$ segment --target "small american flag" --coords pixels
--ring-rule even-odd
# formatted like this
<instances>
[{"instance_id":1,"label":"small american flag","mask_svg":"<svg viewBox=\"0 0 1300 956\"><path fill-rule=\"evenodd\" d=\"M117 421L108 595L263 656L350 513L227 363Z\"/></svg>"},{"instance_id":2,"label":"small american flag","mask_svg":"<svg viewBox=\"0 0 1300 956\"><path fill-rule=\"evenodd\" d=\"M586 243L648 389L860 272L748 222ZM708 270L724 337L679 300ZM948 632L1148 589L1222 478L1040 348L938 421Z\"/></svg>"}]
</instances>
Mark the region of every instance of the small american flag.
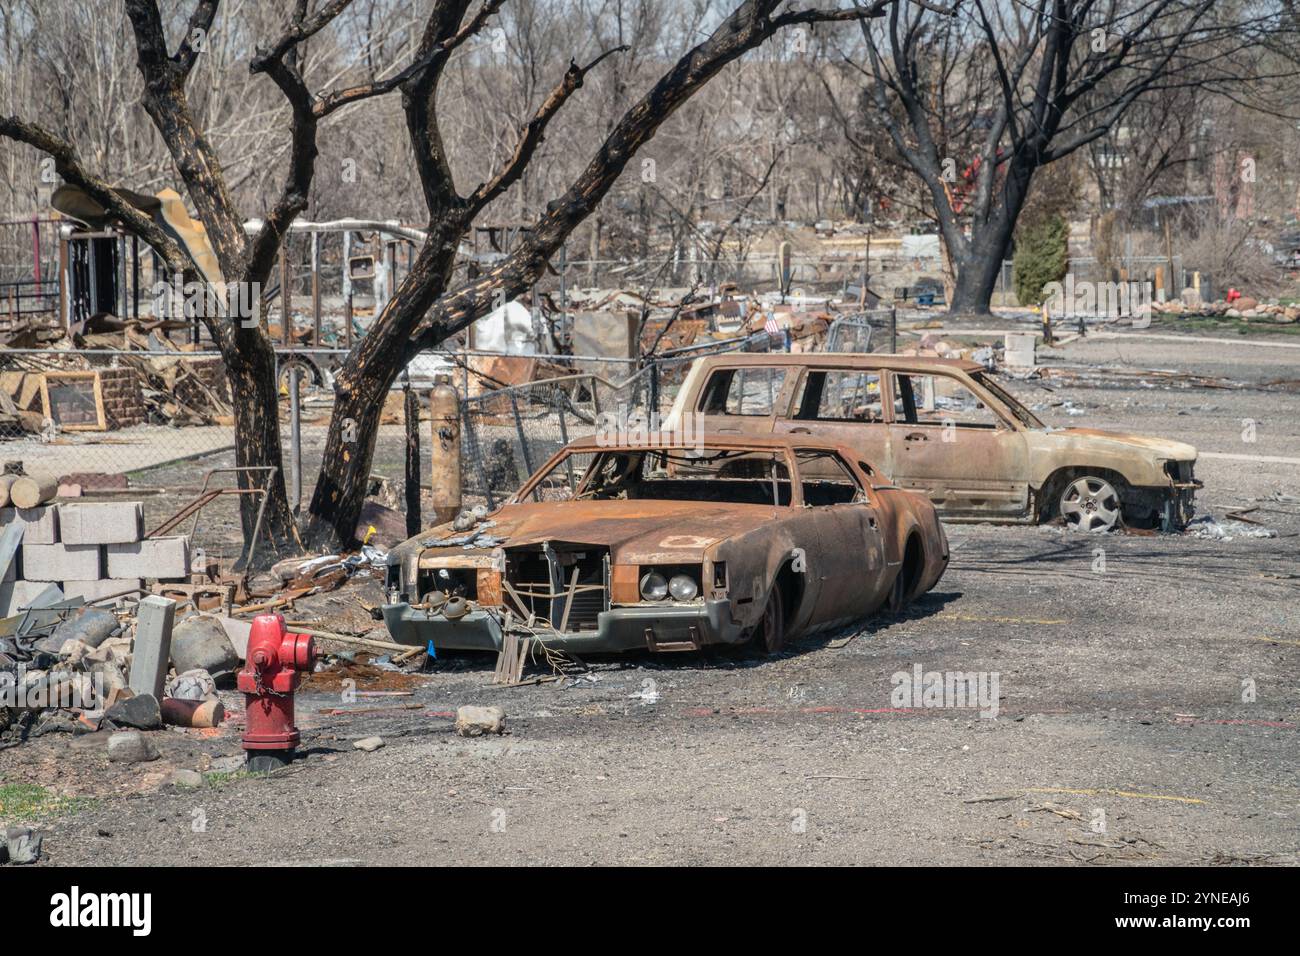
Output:
<instances>
[{"instance_id":1,"label":"small american flag","mask_svg":"<svg viewBox=\"0 0 1300 956\"><path fill-rule=\"evenodd\" d=\"M766 320L764 328L769 335L777 337L783 337L784 331L778 324L774 316L769 316Z\"/></svg>"}]
</instances>

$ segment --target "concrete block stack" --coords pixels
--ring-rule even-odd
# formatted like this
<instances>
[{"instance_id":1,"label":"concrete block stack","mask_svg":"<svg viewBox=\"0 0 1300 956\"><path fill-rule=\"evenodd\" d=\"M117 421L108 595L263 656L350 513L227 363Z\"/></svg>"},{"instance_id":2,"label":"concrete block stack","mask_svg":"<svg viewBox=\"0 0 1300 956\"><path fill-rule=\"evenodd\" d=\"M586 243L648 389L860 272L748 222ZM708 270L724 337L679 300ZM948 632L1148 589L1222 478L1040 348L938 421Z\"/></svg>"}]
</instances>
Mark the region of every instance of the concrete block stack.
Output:
<instances>
[{"instance_id":1,"label":"concrete block stack","mask_svg":"<svg viewBox=\"0 0 1300 956\"><path fill-rule=\"evenodd\" d=\"M25 526L19 550L0 584L0 617L13 615L53 583L58 584L67 598L81 597L90 602L141 586L142 579L185 579L189 573L189 540L186 535L143 540L143 508L140 502L79 502L49 503L30 508L0 508L0 531L16 522Z\"/></svg>"}]
</instances>

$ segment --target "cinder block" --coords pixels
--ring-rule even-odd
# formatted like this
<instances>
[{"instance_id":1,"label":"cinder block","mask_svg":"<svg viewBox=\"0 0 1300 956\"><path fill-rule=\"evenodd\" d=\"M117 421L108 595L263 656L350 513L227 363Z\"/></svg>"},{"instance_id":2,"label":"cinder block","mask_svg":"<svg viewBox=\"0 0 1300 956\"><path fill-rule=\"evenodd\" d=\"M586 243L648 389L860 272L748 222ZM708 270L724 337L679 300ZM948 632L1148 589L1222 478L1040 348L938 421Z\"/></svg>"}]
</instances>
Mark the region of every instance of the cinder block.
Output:
<instances>
[{"instance_id":1,"label":"cinder block","mask_svg":"<svg viewBox=\"0 0 1300 956\"><path fill-rule=\"evenodd\" d=\"M140 502L79 502L59 505L59 525L62 542L66 544L115 544L138 542L143 536L143 510Z\"/></svg>"},{"instance_id":2,"label":"cinder block","mask_svg":"<svg viewBox=\"0 0 1300 956\"><path fill-rule=\"evenodd\" d=\"M98 579L102 574L100 549L99 545L29 544L24 542L21 552L22 558L22 577L28 581L56 582L66 580L85 580Z\"/></svg>"},{"instance_id":3,"label":"cinder block","mask_svg":"<svg viewBox=\"0 0 1300 956\"><path fill-rule=\"evenodd\" d=\"M186 577L189 573L189 536L173 536L154 538L132 543L110 544L106 546L108 577L116 579L126 578L135 579L173 579Z\"/></svg>"},{"instance_id":4,"label":"cinder block","mask_svg":"<svg viewBox=\"0 0 1300 956\"><path fill-rule=\"evenodd\" d=\"M19 614L24 607L39 596L49 585L44 582L15 581L7 583L0 584L0 617L9 617Z\"/></svg>"},{"instance_id":5,"label":"cinder block","mask_svg":"<svg viewBox=\"0 0 1300 956\"><path fill-rule=\"evenodd\" d=\"M0 509L0 526L5 526L16 521L26 525L22 540L22 544L52 544L60 542L59 508L55 505L44 505L33 508L15 508L11 507Z\"/></svg>"},{"instance_id":6,"label":"cinder block","mask_svg":"<svg viewBox=\"0 0 1300 956\"><path fill-rule=\"evenodd\" d=\"M1004 362L1008 367L1027 369L1031 369L1036 367L1036 358L1034 350L1017 351L1009 350L1004 353Z\"/></svg>"},{"instance_id":7,"label":"cinder block","mask_svg":"<svg viewBox=\"0 0 1300 956\"><path fill-rule=\"evenodd\" d=\"M149 694L162 701L165 682L169 668L171 644L176 602L151 594L138 604L136 629L132 649L132 662L128 686L138 695Z\"/></svg>"},{"instance_id":8,"label":"cinder block","mask_svg":"<svg viewBox=\"0 0 1300 956\"><path fill-rule=\"evenodd\" d=\"M89 603L136 588L140 587L142 583L139 579L107 579L85 581L69 580L62 583L63 590L66 597L71 598L80 597Z\"/></svg>"}]
</instances>

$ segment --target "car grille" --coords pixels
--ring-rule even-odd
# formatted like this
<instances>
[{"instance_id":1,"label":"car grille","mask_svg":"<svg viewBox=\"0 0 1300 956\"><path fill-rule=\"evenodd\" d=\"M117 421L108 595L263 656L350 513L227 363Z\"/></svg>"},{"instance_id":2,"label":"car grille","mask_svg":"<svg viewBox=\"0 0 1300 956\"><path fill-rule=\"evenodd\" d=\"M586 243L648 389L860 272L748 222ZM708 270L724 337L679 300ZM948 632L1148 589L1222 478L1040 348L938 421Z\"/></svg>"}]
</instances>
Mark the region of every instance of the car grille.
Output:
<instances>
[{"instance_id":1,"label":"car grille","mask_svg":"<svg viewBox=\"0 0 1300 956\"><path fill-rule=\"evenodd\" d=\"M557 545L549 549L543 546L529 548L507 549L505 579L514 589L523 608L555 630L581 631L597 628L598 615L609 607L608 549L575 545ZM517 602L512 598L507 600L507 606L518 611ZM569 602L569 590L572 585L573 595ZM565 620L566 602L569 614Z\"/></svg>"}]
</instances>

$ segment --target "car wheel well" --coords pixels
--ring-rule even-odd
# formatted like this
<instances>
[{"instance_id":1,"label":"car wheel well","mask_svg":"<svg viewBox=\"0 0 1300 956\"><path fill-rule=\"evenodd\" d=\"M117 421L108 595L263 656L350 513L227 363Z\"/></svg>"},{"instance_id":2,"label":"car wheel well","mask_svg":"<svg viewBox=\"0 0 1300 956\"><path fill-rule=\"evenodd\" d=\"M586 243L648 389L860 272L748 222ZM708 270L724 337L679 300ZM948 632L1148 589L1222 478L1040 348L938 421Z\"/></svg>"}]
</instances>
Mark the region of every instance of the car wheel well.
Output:
<instances>
[{"instance_id":1,"label":"car wheel well","mask_svg":"<svg viewBox=\"0 0 1300 956\"><path fill-rule=\"evenodd\" d=\"M1111 469L1101 467L1067 466L1056 470L1043 482L1039 494L1039 521L1047 521L1059 516L1059 500L1068 485L1076 479L1087 476L1100 478L1110 483L1121 497L1121 503L1131 487L1122 474Z\"/></svg>"},{"instance_id":2,"label":"car wheel well","mask_svg":"<svg viewBox=\"0 0 1300 956\"><path fill-rule=\"evenodd\" d=\"M909 536L905 546L902 565L899 572L903 577L905 586L903 595L904 601L911 601L920 583L925 557L924 546L919 535L913 532Z\"/></svg>"},{"instance_id":3,"label":"car wheel well","mask_svg":"<svg viewBox=\"0 0 1300 956\"><path fill-rule=\"evenodd\" d=\"M792 623L797 617L805 590L803 575L795 572L791 561L787 560L778 571L774 584L781 592L784 622L788 633Z\"/></svg>"}]
</instances>

